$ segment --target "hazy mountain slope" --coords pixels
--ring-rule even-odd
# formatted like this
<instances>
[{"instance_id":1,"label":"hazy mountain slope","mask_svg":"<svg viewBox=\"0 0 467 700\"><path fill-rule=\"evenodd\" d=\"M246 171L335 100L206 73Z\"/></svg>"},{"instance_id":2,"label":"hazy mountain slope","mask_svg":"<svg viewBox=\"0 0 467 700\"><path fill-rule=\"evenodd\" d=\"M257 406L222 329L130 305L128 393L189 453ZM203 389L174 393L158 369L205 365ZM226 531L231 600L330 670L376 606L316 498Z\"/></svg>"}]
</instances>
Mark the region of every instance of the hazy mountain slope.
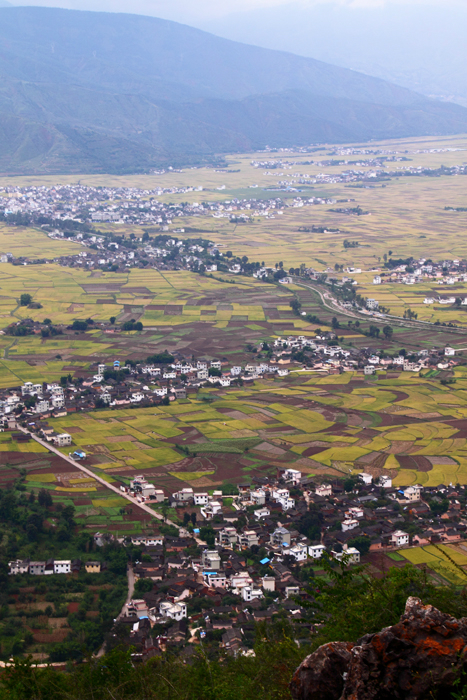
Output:
<instances>
[{"instance_id":1,"label":"hazy mountain slope","mask_svg":"<svg viewBox=\"0 0 467 700\"><path fill-rule=\"evenodd\" d=\"M0 15L0 43L3 49L0 59L0 75L28 81L89 84L125 91L149 93L153 96L174 98L171 85L181 86L200 95L236 99L250 95L293 89L305 89L317 94L389 104L409 104L419 99L412 92L394 85L315 60L229 41L187 26L164 20L135 15L81 12L47 8L21 7L2 9ZM167 95L160 83L165 83Z\"/></svg>"},{"instance_id":2,"label":"hazy mountain slope","mask_svg":"<svg viewBox=\"0 0 467 700\"><path fill-rule=\"evenodd\" d=\"M310 59L231 42L176 23L146 17L37 8L0 8L0 172L109 171L142 171L161 164L198 162L217 154L275 145L307 144L320 141L339 142L374 138L467 132L467 110L455 105L438 103L384 81Z\"/></svg>"},{"instance_id":3,"label":"hazy mountain slope","mask_svg":"<svg viewBox=\"0 0 467 700\"><path fill-rule=\"evenodd\" d=\"M336 2L306 4L294 1L284 5L242 12L204 22L202 28L229 39L312 57L392 81L426 95L458 102L467 106L467 45L464 37L467 24L467 6L465 2L447 2L437 6L428 2L416 4L405 3L358 6L356 2L352 7Z\"/></svg>"}]
</instances>

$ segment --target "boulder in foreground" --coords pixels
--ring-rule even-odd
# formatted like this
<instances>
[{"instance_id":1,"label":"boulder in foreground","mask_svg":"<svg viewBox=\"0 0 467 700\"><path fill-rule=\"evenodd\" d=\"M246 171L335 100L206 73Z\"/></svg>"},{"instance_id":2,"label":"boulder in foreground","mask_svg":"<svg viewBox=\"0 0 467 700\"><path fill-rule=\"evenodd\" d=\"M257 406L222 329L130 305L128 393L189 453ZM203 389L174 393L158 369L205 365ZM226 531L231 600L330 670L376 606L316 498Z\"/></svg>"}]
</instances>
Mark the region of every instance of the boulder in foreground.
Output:
<instances>
[{"instance_id":1,"label":"boulder in foreground","mask_svg":"<svg viewBox=\"0 0 467 700\"><path fill-rule=\"evenodd\" d=\"M378 633L366 635L354 644L346 642L336 642L324 645L305 659L296 671L290 685L293 700L423 700L436 697L449 697L455 681L462 677L467 668L467 617L458 620L429 605L424 606L419 599L411 597L407 601L405 611L396 625L384 629Z\"/></svg>"}]
</instances>

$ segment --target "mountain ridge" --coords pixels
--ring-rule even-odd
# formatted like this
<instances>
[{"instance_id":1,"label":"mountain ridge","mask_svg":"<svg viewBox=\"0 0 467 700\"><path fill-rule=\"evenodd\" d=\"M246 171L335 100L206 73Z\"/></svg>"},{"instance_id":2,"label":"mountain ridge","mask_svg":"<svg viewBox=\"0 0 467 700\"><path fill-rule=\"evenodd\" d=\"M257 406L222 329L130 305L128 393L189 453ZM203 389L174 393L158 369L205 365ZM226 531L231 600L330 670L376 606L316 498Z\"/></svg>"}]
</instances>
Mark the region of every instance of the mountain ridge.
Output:
<instances>
[{"instance_id":1,"label":"mountain ridge","mask_svg":"<svg viewBox=\"0 0 467 700\"><path fill-rule=\"evenodd\" d=\"M305 145L318 142L342 142L406 136L458 133L467 130L467 109L433 101L399 86L312 59L233 42L178 23L142 16L30 7L0 8L0 171L5 173L32 172L135 172L170 164L190 164L212 160L219 154L277 146Z\"/></svg>"}]
</instances>

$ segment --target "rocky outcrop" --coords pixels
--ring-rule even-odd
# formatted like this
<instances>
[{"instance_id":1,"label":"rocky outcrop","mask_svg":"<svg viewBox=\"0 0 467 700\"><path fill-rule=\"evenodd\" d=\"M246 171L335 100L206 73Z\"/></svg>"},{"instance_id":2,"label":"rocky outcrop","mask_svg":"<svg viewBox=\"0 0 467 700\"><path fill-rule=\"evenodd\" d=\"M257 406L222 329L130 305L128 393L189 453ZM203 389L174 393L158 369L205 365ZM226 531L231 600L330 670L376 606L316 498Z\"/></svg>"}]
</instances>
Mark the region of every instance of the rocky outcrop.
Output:
<instances>
[{"instance_id":1,"label":"rocky outcrop","mask_svg":"<svg viewBox=\"0 0 467 700\"><path fill-rule=\"evenodd\" d=\"M378 633L366 635L355 644L339 642L324 645L305 659L296 671L290 685L293 700L426 700L436 697L449 697L453 683L467 668L467 617L458 620L441 612L432 606L422 604L418 598L408 598L403 616L397 624Z\"/></svg>"}]
</instances>

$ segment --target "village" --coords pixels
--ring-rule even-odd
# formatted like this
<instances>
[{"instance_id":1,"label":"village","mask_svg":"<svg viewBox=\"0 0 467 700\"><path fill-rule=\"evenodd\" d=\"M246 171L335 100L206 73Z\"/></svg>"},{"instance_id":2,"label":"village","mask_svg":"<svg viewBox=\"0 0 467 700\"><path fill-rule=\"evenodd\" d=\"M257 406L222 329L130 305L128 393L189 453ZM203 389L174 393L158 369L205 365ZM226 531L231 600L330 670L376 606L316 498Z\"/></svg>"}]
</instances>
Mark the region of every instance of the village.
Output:
<instances>
[{"instance_id":1,"label":"village","mask_svg":"<svg viewBox=\"0 0 467 700\"><path fill-rule=\"evenodd\" d=\"M457 365L456 350L451 347L424 349L412 354L405 352L393 355L369 347L344 349L338 344L336 332L321 331L314 336L277 337L270 346L263 343L253 349L252 360L241 365L233 365L225 359L215 359L186 357L180 352L170 355L161 355L159 363L127 361L124 366L118 359L107 365L101 362L79 373L75 380L71 375L62 377L60 382L44 383L25 382L22 386L0 389L0 417L6 427L14 428L17 421L25 421L48 440L62 447L71 443L71 439L56 435L43 424L47 418L59 418L78 411L91 411L97 408L143 407L162 402L167 403L196 395L202 387L224 388L253 385L256 380L263 378L284 379L291 373L341 374L345 372L356 372L369 379L380 370L387 370L419 373L423 370L449 371Z\"/></svg>"},{"instance_id":2,"label":"village","mask_svg":"<svg viewBox=\"0 0 467 700\"><path fill-rule=\"evenodd\" d=\"M253 484L240 484L227 495L224 490L210 492L184 488L167 496L140 476L135 476L128 490L135 495L143 495L149 501L164 502L176 511L183 526L169 535L159 532L123 539L120 544L137 546L141 551L140 560L134 563L130 574L136 582L135 591L119 616L112 633L120 642L132 646L134 661L144 661L175 647L187 659L203 640L217 645L229 655L250 654L255 638L255 624L285 618L293 626L295 639L306 638L315 630L312 608L313 589L326 574L327 561L345 567L366 563L375 571L405 559L399 554L418 546L454 544L466 539L466 487L455 485L427 488L417 484L406 488L395 488L387 475L376 479L366 472L343 479L317 480L294 469L283 467L273 476L253 480ZM16 561L9 562L9 573L16 576L78 575L80 568L95 573L105 569L105 563L72 561Z\"/></svg>"}]
</instances>

